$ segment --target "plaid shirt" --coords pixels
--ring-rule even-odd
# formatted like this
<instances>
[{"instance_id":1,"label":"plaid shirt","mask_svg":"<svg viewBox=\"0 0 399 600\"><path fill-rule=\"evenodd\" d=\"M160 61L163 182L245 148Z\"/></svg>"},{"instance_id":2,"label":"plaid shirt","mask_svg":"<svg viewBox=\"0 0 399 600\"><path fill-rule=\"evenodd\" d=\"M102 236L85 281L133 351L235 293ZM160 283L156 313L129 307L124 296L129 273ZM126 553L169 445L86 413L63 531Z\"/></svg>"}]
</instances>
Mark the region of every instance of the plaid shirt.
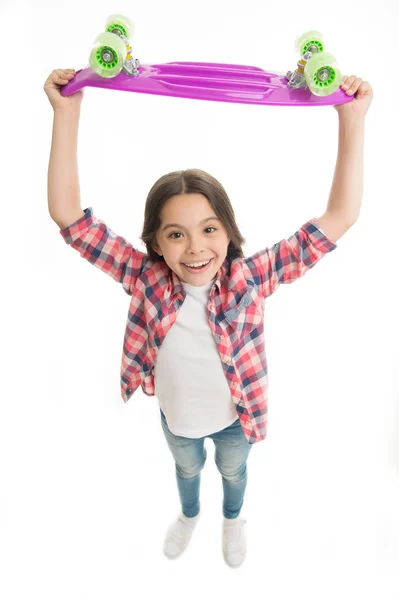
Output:
<instances>
[{"instance_id":1,"label":"plaid shirt","mask_svg":"<svg viewBox=\"0 0 399 600\"><path fill-rule=\"evenodd\" d=\"M266 438L268 390L267 369L264 342L264 299L271 295L281 283L291 283L303 275L327 253L336 247L310 219L289 238L246 258L225 259L210 290L207 306L208 321L216 343L225 375L244 432L250 445ZM152 262L145 253L138 251L122 237L115 235L104 222L95 217L92 208L88 208L80 219L60 232L66 243L74 248L87 260L117 281L131 298L124 339L120 379L122 400L126 403L140 385L144 393L149 396L155 395L154 366L158 351L169 330L176 320L179 310L185 299L185 291L178 277L164 261Z\"/></svg>"}]
</instances>

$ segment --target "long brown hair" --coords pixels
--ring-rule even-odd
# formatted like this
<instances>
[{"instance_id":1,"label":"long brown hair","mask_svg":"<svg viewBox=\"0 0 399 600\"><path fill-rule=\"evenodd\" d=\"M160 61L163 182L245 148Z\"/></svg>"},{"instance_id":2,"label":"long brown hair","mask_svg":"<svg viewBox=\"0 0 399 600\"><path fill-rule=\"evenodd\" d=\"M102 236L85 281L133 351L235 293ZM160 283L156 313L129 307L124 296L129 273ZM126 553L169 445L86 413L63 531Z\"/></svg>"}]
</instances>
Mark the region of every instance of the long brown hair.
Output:
<instances>
[{"instance_id":1,"label":"long brown hair","mask_svg":"<svg viewBox=\"0 0 399 600\"><path fill-rule=\"evenodd\" d=\"M163 176L155 182L150 191L146 200L143 230L140 238L146 246L148 256L152 262L164 260L151 246L156 243L156 234L161 224L161 213L164 205L170 197L183 194L200 193L206 197L217 215L221 220L226 230L227 236L231 240L228 246L227 258L244 257L242 246L247 241L241 234L235 220L235 215L229 198L223 187L214 177L199 169L188 169L188 170L172 172Z\"/></svg>"}]
</instances>

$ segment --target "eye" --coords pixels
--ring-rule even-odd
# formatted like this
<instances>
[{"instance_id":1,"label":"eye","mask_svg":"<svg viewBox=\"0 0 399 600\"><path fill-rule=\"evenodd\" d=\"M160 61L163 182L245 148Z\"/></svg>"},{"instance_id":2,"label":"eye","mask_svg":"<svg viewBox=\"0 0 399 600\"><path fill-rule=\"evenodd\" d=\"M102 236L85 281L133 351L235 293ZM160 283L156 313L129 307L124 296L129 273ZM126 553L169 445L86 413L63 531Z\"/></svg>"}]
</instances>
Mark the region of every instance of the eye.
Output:
<instances>
[{"instance_id":1,"label":"eye","mask_svg":"<svg viewBox=\"0 0 399 600\"><path fill-rule=\"evenodd\" d=\"M171 233L168 237L170 238L174 235L175 235L179 234L180 236L180 232L175 232ZM212 229L216 231L216 228L212 227L208 227L203 231L206 231L210 229ZM172 238L175 239L181 239L179 238Z\"/></svg>"}]
</instances>

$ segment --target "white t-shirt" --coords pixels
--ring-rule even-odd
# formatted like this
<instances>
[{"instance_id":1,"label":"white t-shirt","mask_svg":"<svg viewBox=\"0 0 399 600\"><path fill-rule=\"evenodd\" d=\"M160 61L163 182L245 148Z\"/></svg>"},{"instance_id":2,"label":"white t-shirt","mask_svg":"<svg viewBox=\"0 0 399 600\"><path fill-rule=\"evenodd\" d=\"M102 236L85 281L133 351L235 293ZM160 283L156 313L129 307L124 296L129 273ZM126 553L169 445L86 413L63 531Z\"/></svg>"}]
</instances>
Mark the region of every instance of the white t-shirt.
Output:
<instances>
[{"instance_id":1,"label":"white t-shirt","mask_svg":"<svg viewBox=\"0 0 399 600\"><path fill-rule=\"evenodd\" d=\"M233 399L231 395L216 344L208 322L206 308L210 289L215 281L213 280L202 286L196 286L180 281L186 292L186 297L180 309L176 321L166 336L158 352L154 367L155 395L158 399L160 407L165 415L169 429L174 435L192 438L199 438L217 432L231 425L238 417Z\"/></svg>"}]
</instances>

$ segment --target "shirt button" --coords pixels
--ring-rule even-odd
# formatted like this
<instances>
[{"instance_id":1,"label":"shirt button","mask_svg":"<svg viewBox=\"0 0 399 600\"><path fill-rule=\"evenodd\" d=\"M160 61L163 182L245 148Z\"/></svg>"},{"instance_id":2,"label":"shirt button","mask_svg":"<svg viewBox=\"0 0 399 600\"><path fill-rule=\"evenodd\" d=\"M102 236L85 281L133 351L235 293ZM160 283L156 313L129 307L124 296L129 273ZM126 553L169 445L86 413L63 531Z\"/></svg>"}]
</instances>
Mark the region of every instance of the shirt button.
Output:
<instances>
[{"instance_id":1,"label":"shirt button","mask_svg":"<svg viewBox=\"0 0 399 600\"><path fill-rule=\"evenodd\" d=\"M222 334L219 336L221 341L222 340L224 339L224 335Z\"/></svg>"},{"instance_id":2,"label":"shirt button","mask_svg":"<svg viewBox=\"0 0 399 600\"><path fill-rule=\"evenodd\" d=\"M211 304L210 306L210 310L212 310L213 311L215 307L214 304Z\"/></svg>"}]
</instances>

